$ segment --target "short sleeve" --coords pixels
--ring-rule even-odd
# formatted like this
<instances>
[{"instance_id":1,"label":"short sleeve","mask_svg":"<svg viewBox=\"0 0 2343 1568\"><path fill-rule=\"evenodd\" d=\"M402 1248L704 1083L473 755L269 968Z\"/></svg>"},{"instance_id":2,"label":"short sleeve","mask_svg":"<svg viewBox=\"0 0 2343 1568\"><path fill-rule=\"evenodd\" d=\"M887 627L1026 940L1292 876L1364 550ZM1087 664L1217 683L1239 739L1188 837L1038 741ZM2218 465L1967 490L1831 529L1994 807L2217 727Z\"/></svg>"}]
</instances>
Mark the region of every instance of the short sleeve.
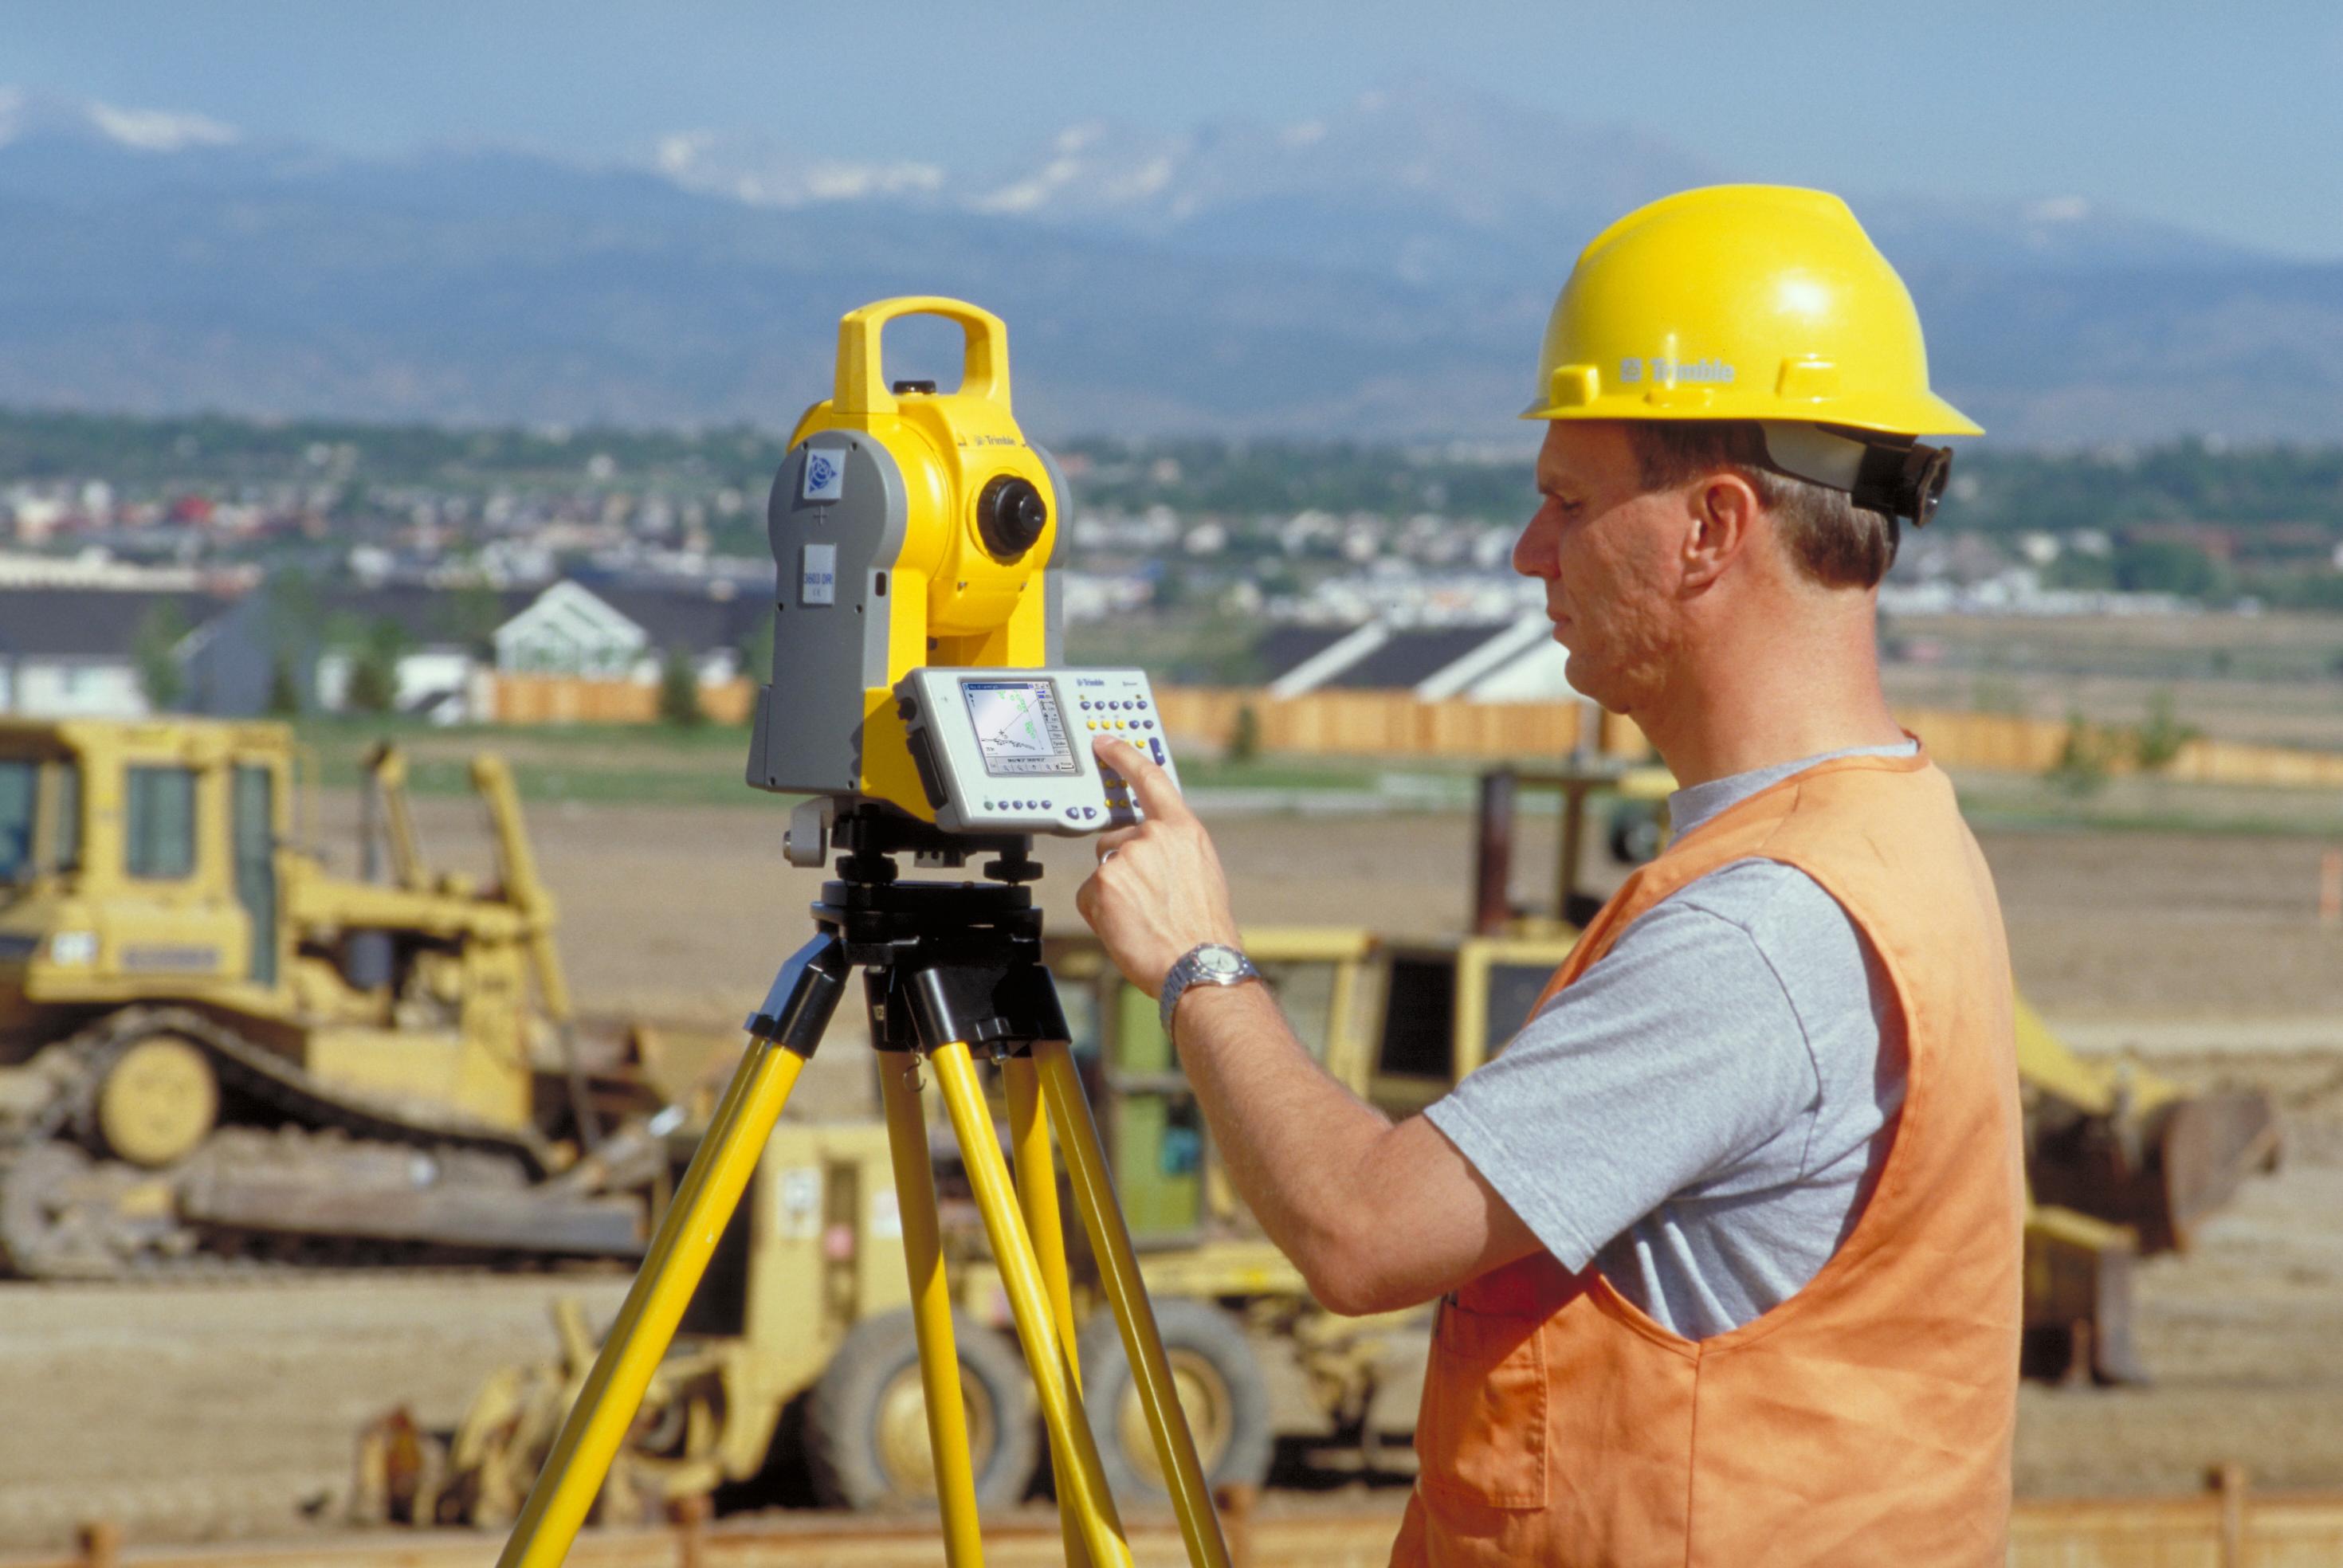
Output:
<instances>
[{"instance_id":1,"label":"short sleeve","mask_svg":"<svg viewBox=\"0 0 2343 1568\"><path fill-rule=\"evenodd\" d=\"M1616 1235L1689 1187L1715 1183L1784 1133L1815 1103L1818 1086L1813 1057L1784 983L1745 926L1680 897L1661 902L1632 923L1612 950L1528 1023L1499 1057L1470 1075L1425 1112L1568 1270L1584 1269Z\"/></svg>"}]
</instances>

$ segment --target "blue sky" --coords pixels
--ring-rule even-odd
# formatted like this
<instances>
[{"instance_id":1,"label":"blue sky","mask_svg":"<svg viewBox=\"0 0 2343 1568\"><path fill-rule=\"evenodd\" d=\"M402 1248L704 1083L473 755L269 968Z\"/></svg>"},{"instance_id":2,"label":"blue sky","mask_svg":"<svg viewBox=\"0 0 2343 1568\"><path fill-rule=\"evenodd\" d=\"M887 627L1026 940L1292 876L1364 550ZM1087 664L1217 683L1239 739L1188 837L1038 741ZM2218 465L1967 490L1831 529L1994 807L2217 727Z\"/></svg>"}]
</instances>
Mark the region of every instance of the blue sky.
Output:
<instances>
[{"instance_id":1,"label":"blue sky","mask_svg":"<svg viewBox=\"0 0 2343 1568\"><path fill-rule=\"evenodd\" d=\"M1645 131L1697 153L1728 175L1854 189L2001 196L2081 196L2298 257L2343 258L2343 7L2300 3L2234 6L2046 3L1902 6L1775 3L1512 4L1226 4L953 5L545 3L181 4L47 2L12 5L0 46L0 83L134 106L200 112L250 132L383 153L430 143L510 143L597 160L644 156L659 135L689 128L749 129L819 156L991 169L1072 122L1106 116L1163 131L1232 115L1280 123L1321 115L1374 85L1428 73L1523 104Z\"/></svg>"}]
</instances>

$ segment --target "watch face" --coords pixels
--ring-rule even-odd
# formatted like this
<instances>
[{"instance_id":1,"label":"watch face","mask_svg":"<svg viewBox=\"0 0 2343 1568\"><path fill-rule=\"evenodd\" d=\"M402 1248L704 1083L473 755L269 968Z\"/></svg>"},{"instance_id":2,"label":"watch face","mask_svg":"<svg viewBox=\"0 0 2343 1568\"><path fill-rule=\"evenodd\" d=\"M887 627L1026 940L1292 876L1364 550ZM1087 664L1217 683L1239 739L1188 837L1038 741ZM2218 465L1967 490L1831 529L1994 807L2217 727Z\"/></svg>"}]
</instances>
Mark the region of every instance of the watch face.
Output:
<instances>
[{"instance_id":1,"label":"watch face","mask_svg":"<svg viewBox=\"0 0 2343 1568\"><path fill-rule=\"evenodd\" d=\"M1232 976L1241 972L1243 960L1240 955L1228 949L1222 947L1207 949L1198 954L1197 961L1200 971L1204 975L1215 977Z\"/></svg>"}]
</instances>

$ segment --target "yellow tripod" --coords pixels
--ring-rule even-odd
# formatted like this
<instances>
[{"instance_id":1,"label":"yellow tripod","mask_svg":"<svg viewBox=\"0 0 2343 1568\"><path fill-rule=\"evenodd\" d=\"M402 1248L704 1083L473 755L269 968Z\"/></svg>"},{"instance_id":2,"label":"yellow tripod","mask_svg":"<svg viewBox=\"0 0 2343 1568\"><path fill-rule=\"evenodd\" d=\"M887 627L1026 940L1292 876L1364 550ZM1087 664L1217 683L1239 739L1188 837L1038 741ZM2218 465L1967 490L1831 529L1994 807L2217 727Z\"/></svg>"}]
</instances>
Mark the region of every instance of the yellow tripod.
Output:
<instances>
[{"instance_id":1,"label":"yellow tripod","mask_svg":"<svg viewBox=\"0 0 2343 1568\"><path fill-rule=\"evenodd\" d=\"M1040 915L1024 883L1041 875L1025 837L948 839L906 818L866 805L840 813L835 832L844 853L813 912L820 933L783 964L760 1010L747 1022L751 1040L653 1240L649 1251L499 1558L499 1568L554 1568L565 1560L804 1064L813 1055L854 967L862 967L894 1169L947 1559L952 1568L978 1568L981 1543L918 1070L923 1058L940 1086L1035 1383L1050 1442L1069 1563L1081 1568L1127 1568L1131 1553L1081 1402L1071 1302L1051 1145L1053 1134L1115 1318L1192 1567L1227 1568L1229 1557L1072 1058L1053 980L1040 960ZM961 864L967 853L997 852L981 882L898 881L894 854L910 851L924 863ZM973 1057L980 1050L1001 1063L1015 1152L1013 1181L980 1087Z\"/></svg>"}]
</instances>

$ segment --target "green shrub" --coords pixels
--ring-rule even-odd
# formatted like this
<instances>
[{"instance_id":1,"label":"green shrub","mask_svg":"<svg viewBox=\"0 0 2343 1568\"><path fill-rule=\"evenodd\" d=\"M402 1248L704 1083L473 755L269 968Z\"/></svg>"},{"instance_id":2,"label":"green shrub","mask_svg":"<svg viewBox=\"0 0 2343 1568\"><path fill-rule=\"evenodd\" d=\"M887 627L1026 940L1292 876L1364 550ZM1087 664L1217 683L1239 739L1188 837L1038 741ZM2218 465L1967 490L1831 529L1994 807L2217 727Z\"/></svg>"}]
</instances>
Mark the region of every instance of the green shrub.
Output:
<instances>
[{"instance_id":1,"label":"green shrub","mask_svg":"<svg viewBox=\"0 0 2343 1568\"><path fill-rule=\"evenodd\" d=\"M346 692L346 707L359 712L387 713L397 706L397 668L407 648L407 635L399 623L387 618L378 618L366 627L350 650L352 658Z\"/></svg>"},{"instance_id":2,"label":"green shrub","mask_svg":"<svg viewBox=\"0 0 2343 1568\"><path fill-rule=\"evenodd\" d=\"M2201 737L2199 729L2177 721L2173 694L2167 689L2159 689L2150 696L2146 720L2134 735L2134 760L2143 772L2158 772L2169 767L2185 746Z\"/></svg>"},{"instance_id":3,"label":"green shrub","mask_svg":"<svg viewBox=\"0 0 2343 1568\"><path fill-rule=\"evenodd\" d=\"M2111 763L2121 749L2120 739L2087 723L2079 711L2070 710L2059 756L2045 775L2046 780L2064 792L2079 799L2097 792L2107 783Z\"/></svg>"},{"instance_id":4,"label":"green shrub","mask_svg":"<svg viewBox=\"0 0 2343 1568\"><path fill-rule=\"evenodd\" d=\"M1228 760L1234 762L1251 762L1259 756L1261 748L1260 719L1253 707L1249 704L1240 708L1235 718L1227 751Z\"/></svg>"},{"instance_id":5,"label":"green shrub","mask_svg":"<svg viewBox=\"0 0 2343 1568\"><path fill-rule=\"evenodd\" d=\"M663 722L679 728L696 728L706 721L696 669L689 656L680 649L669 651L662 667L659 695L659 716Z\"/></svg>"},{"instance_id":6,"label":"green shrub","mask_svg":"<svg viewBox=\"0 0 2343 1568\"><path fill-rule=\"evenodd\" d=\"M177 662L175 650L191 629L186 617L175 604L165 601L148 610L136 629L134 641L134 658L141 690L150 709L159 712L176 709L186 696L185 672Z\"/></svg>"},{"instance_id":7,"label":"green shrub","mask_svg":"<svg viewBox=\"0 0 2343 1568\"><path fill-rule=\"evenodd\" d=\"M273 658L269 684L265 702L265 711L273 718L296 718L302 712L303 703L294 661L289 654L280 651Z\"/></svg>"}]
</instances>

